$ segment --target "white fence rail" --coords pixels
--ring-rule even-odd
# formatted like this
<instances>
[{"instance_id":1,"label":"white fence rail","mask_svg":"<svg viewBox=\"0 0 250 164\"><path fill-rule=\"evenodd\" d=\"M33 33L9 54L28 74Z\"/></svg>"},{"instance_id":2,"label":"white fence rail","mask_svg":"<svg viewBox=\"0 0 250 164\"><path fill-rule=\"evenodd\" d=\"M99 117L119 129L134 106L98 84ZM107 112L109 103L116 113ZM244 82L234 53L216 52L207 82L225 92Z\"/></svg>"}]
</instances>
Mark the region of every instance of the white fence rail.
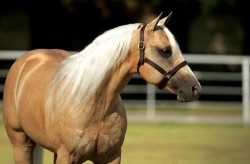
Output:
<instances>
[{"instance_id":1,"label":"white fence rail","mask_svg":"<svg viewBox=\"0 0 250 164\"><path fill-rule=\"evenodd\" d=\"M190 55L186 56L186 60L190 62L188 63L199 64L238 64L242 66L242 92L243 120L244 123L250 123L250 98L249 93L250 95L250 86L249 88L250 82L249 76L250 72L250 58L249 56L229 55L202 55L188 54ZM231 86L230 88L226 88L226 90L224 90L224 92L232 90Z\"/></svg>"},{"instance_id":2,"label":"white fence rail","mask_svg":"<svg viewBox=\"0 0 250 164\"><path fill-rule=\"evenodd\" d=\"M225 95L242 95L242 119L243 123L248 124L250 123L250 62L250 56L229 55L199 54L184 54L184 58L188 61L189 64L202 64L217 65L215 64L226 65L231 64L240 65L242 68L240 73L236 72L210 72L194 71L194 75L195 74L199 80L206 80L227 81L241 81L243 85L234 87L222 86L202 86L202 94ZM150 120L155 119L156 99L156 94L162 93L155 86L148 84L146 85L128 85L124 88L123 93L142 93L147 95L146 103L147 109L147 118ZM0 51L0 61L9 60L14 60L24 53L26 51ZM4 78L7 74L8 70L4 69L0 69L0 78ZM0 84L0 92L4 91L3 90L4 84ZM134 78L138 78L138 74L132 77Z\"/></svg>"}]
</instances>

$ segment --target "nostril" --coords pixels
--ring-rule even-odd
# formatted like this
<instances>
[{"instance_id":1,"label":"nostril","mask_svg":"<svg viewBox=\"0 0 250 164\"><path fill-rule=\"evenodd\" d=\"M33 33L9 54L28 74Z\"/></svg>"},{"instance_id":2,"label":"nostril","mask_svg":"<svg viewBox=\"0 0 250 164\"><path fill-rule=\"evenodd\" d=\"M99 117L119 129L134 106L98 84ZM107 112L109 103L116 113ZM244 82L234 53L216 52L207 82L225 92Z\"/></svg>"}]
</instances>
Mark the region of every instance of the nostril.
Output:
<instances>
[{"instance_id":1,"label":"nostril","mask_svg":"<svg viewBox=\"0 0 250 164\"><path fill-rule=\"evenodd\" d=\"M197 87L195 84L192 88L193 93L195 90L198 90L196 89Z\"/></svg>"},{"instance_id":2,"label":"nostril","mask_svg":"<svg viewBox=\"0 0 250 164\"><path fill-rule=\"evenodd\" d=\"M194 95L198 95L199 93L200 87L196 85L195 84L192 88L192 91Z\"/></svg>"}]
</instances>

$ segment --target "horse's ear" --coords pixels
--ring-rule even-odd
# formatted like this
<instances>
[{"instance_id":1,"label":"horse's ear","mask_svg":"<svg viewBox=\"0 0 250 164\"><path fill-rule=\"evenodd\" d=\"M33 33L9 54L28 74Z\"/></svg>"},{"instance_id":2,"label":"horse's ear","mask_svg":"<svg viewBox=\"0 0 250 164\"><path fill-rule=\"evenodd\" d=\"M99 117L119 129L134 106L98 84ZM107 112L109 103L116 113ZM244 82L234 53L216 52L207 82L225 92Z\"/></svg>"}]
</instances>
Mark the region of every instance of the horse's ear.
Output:
<instances>
[{"instance_id":1,"label":"horse's ear","mask_svg":"<svg viewBox=\"0 0 250 164\"><path fill-rule=\"evenodd\" d=\"M160 23L166 26L166 25L170 19L171 17L173 12L171 11L169 15L166 17L161 19L159 22Z\"/></svg>"},{"instance_id":2,"label":"horse's ear","mask_svg":"<svg viewBox=\"0 0 250 164\"><path fill-rule=\"evenodd\" d=\"M152 21L147 25L150 30L154 31L161 17L162 13L162 11L159 16Z\"/></svg>"}]
</instances>

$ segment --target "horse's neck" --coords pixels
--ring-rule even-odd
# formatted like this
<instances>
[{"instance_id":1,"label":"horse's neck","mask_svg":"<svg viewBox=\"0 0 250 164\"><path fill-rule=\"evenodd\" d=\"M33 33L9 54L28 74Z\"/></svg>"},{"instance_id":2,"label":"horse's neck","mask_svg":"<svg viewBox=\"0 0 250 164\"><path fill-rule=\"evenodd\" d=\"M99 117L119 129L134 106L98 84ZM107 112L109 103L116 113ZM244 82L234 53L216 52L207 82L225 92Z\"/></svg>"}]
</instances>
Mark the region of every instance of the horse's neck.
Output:
<instances>
[{"instance_id":1,"label":"horse's neck","mask_svg":"<svg viewBox=\"0 0 250 164\"><path fill-rule=\"evenodd\" d=\"M136 58L137 52L138 54L137 47L138 46L132 46L126 59L119 66L114 68L109 71L101 84L98 88L96 93L94 97L94 103L98 102L100 106L104 107L99 111L105 115L110 112L113 112L110 110L116 101L116 100L120 100L120 94L123 89L128 83L134 73L135 74L137 71L136 67L137 69L138 55ZM136 45L135 43L131 43L131 45Z\"/></svg>"},{"instance_id":2,"label":"horse's neck","mask_svg":"<svg viewBox=\"0 0 250 164\"><path fill-rule=\"evenodd\" d=\"M98 87L97 91L94 96L93 101L93 105L101 107L102 108L97 110L99 111L97 111L100 116L105 115L113 111L110 110L116 110L114 106L114 103L118 103L116 101L120 96L120 94L123 88L126 86L132 75L129 71L129 67L128 66L123 64L117 68L110 70L106 77L104 79L100 86Z\"/></svg>"},{"instance_id":3,"label":"horse's neck","mask_svg":"<svg viewBox=\"0 0 250 164\"><path fill-rule=\"evenodd\" d=\"M49 116L52 117L53 113L59 114L63 117L70 117L69 121L70 120L74 120L79 123L93 121L102 119L106 116L115 111L117 106L120 105L120 94L122 90L127 84L130 79L132 75L130 68L129 62L125 61L119 66L111 68L110 72L109 70L94 94L89 98L87 102L80 100L86 98L83 96L72 103L67 103L68 99L67 95L70 94L70 90L66 90L64 96L60 99L56 99L57 94L56 90L49 95L52 96L48 98L46 104L46 110ZM86 119L82 119L83 116Z\"/></svg>"}]
</instances>

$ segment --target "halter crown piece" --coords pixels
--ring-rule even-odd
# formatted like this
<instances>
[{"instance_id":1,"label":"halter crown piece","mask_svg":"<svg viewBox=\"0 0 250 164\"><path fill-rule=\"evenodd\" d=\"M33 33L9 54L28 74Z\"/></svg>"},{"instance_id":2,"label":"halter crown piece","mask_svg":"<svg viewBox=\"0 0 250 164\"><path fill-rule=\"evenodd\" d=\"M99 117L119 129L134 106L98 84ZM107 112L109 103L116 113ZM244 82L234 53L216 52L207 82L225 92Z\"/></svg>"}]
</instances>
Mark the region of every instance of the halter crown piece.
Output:
<instances>
[{"instance_id":1,"label":"halter crown piece","mask_svg":"<svg viewBox=\"0 0 250 164\"><path fill-rule=\"evenodd\" d=\"M157 85L159 89L163 89L167 84L171 77L175 75L174 74L187 64L187 62L185 60L172 69L168 71L167 71L162 68L157 64L151 60L149 59L145 56L145 52L146 46L144 42L144 33L146 25L144 25L141 27L140 34L140 40L138 44L138 47L140 51L140 58L137 67L137 72L140 74L139 70L141 66L145 63L149 64L151 66L161 73L163 76L163 78Z\"/></svg>"}]
</instances>

